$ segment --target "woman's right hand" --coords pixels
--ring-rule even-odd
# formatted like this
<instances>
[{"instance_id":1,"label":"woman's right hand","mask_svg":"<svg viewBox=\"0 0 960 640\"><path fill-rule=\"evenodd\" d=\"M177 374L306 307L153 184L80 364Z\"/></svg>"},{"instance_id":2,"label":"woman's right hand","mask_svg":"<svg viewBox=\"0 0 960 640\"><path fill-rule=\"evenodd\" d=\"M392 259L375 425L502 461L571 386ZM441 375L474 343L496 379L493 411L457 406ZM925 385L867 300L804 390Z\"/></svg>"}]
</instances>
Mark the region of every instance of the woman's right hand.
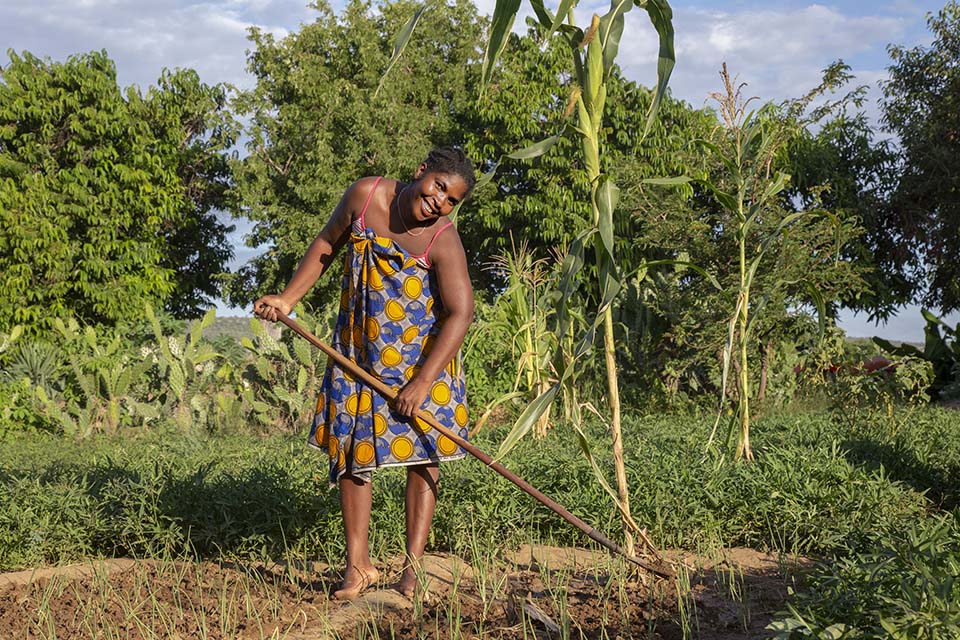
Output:
<instances>
[{"instance_id":1,"label":"woman's right hand","mask_svg":"<svg viewBox=\"0 0 960 640\"><path fill-rule=\"evenodd\" d=\"M255 301L253 308L253 313L261 318L272 322L276 322L278 317L278 311L287 316L292 310L293 305L278 295L266 295Z\"/></svg>"}]
</instances>

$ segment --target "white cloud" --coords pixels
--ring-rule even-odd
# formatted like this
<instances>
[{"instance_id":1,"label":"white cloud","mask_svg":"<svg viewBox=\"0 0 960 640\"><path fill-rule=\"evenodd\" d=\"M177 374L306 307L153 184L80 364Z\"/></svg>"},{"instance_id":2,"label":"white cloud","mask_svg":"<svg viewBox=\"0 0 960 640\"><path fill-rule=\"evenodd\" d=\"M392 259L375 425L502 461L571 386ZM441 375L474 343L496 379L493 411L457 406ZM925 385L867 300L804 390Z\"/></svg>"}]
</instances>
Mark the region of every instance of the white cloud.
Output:
<instances>
[{"instance_id":1,"label":"white cloud","mask_svg":"<svg viewBox=\"0 0 960 640\"><path fill-rule=\"evenodd\" d=\"M813 4L804 8L789 10L765 9L746 9L738 12L695 9L677 9L674 18L677 65L670 85L674 95L698 106L704 103L709 92L719 88L718 72L723 62L748 85L747 92L764 100L780 100L799 95L819 82L822 69L837 59L849 60L858 56L882 53L887 43L895 40L904 32L905 20L897 17L846 15L823 5ZM649 86L655 82L657 43L656 34L643 12L636 11L629 13L619 61L627 76Z\"/></svg>"},{"instance_id":2,"label":"white cloud","mask_svg":"<svg viewBox=\"0 0 960 640\"><path fill-rule=\"evenodd\" d=\"M156 82L163 68L187 67L196 69L206 83L228 82L247 87L252 81L245 71L248 29L254 25L281 37L304 22L312 20L314 12L306 7L306 0L224 0L202 3L172 0L141 2L133 0L85 0L81 1L35 0L30 3L0 3L0 42L18 52L26 50L40 57L62 60L72 54L105 49L117 65L119 82L124 85L135 84L145 87Z\"/></svg>"}]
</instances>

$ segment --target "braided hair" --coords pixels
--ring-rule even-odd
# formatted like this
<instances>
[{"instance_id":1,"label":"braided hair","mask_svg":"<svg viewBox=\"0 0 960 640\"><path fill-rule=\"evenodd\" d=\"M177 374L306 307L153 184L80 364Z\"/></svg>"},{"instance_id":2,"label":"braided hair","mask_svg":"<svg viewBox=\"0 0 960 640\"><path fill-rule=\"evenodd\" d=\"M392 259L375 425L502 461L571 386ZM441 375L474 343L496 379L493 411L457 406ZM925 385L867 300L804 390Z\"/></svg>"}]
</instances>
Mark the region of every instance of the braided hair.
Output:
<instances>
[{"instance_id":1,"label":"braided hair","mask_svg":"<svg viewBox=\"0 0 960 640\"><path fill-rule=\"evenodd\" d=\"M457 175L463 179L467 186L467 195L471 192L476 183L476 179L473 166L470 160L460 148L454 147L441 147L431 151L423 162L425 170Z\"/></svg>"}]
</instances>

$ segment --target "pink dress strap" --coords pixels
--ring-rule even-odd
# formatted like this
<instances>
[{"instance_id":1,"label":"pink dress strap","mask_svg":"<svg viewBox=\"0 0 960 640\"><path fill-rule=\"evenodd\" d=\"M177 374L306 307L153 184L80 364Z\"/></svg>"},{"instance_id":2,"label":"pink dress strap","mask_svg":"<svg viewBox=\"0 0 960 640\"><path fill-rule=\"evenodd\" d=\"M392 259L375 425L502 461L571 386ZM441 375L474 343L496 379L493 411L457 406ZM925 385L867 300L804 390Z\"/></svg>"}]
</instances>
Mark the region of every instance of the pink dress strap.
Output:
<instances>
[{"instance_id":1,"label":"pink dress strap","mask_svg":"<svg viewBox=\"0 0 960 640\"><path fill-rule=\"evenodd\" d=\"M425 266L429 269L430 263L428 255L437 238L441 233L454 224L453 221L448 221L447 224L436 231L423 253L412 257L422 260Z\"/></svg>"},{"instance_id":2,"label":"pink dress strap","mask_svg":"<svg viewBox=\"0 0 960 640\"><path fill-rule=\"evenodd\" d=\"M366 228L365 221L365 213L372 198L379 184L382 179L382 176L378 176L375 182L368 195L359 217L360 226L361 230Z\"/></svg>"}]
</instances>

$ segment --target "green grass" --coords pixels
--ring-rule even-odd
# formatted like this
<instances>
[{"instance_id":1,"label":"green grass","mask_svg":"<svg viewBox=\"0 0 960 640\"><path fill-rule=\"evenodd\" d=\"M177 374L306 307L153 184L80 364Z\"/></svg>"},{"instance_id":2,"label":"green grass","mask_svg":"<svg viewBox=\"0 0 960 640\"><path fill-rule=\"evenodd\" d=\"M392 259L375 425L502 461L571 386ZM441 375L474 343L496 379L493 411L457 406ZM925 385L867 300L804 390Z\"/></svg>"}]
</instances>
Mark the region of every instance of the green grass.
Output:
<instances>
[{"instance_id":1,"label":"green grass","mask_svg":"<svg viewBox=\"0 0 960 640\"><path fill-rule=\"evenodd\" d=\"M60 563L85 557L166 553L267 558L289 548L322 559L336 559L343 552L337 492L328 489L325 459L303 447L301 436L215 436L153 431L121 438L98 437L80 443L40 433L11 435L0 451L0 569ZM891 445L840 432L824 414L762 419L754 429L758 462L747 465L720 465L701 454L711 420L678 416L628 418L624 423L634 517L662 546L688 548L742 545L791 553L828 554L869 545L871 537L901 528L903 520L921 518L935 506L916 486L926 478L936 478L938 503L953 503L958 489L955 461L960 439L952 425L956 414L932 408L920 413L915 429L934 435L938 456L920 435L903 431ZM460 552L474 539L496 544L511 540L549 539L564 544L585 544L581 534L477 461L443 465L440 502L429 545ZM505 463L592 525L616 539L620 524L608 496L600 489L573 440L558 429L543 441L525 441ZM403 537L403 471L389 470L376 474L371 544L378 555L399 552ZM867 457L880 447L888 457L914 443L897 465ZM606 460L605 435L593 427L596 458ZM486 432L477 442L493 452L502 433Z\"/></svg>"},{"instance_id":2,"label":"green grass","mask_svg":"<svg viewBox=\"0 0 960 640\"><path fill-rule=\"evenodd\" d=\"M829 637L951 637L960 622L960 510L960 420L956 411L925 407L894 434L881 415L873 422L867 414L853 432L840 426L825 412L767 417L756 422L753 436L757 461L751 464L719 464L702 450L713 421L708 416L627 416L624 428L633 513L659 545L701 551L726 546L747 546L789 554L807 554L821 560L771 631L782 638ZM0 450L0 569L6 570L111 556L266 560L282 557L310 558L338 566L344 550L337 492L328 488L326 460L303 447L303 436L207 435L154 429L77 441L42 433L9 433ZM526 542L588 545L582 534L473 459L443 466L440 501L427 548L452 551L468 558ZM614 540L622 533L618 517L569 433L558 427L544 440L522 442L504 463ZM382 559L402 552L404 471L395 469L376 474L370 547ZM607 434L596 424L587 429L601 467L612 478ZM504 431L488 430L475 442L493 453Z\"/></svg>"}]
</instances>

